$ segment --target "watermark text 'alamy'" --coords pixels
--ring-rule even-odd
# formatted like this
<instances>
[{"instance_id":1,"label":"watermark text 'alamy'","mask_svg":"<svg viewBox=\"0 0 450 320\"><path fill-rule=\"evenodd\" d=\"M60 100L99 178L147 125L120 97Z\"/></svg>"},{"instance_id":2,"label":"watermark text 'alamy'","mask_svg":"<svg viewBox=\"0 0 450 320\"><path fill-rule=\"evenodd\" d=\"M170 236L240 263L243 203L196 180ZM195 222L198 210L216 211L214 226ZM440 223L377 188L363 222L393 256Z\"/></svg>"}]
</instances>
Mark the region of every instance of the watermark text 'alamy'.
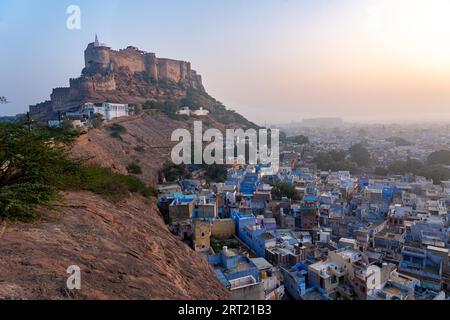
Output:
<instances>
[{"instance_id":1,"label":"watermark text 'alamy'","mask_svg":"<svg viewBox=\"0 0 450 320\"><path fill-rule=\"evenodd\" d=\"M171 158L174 164L195 164L199 165L204 164L210 165L215 164L223 164L232 165L236 163L254 165L258 164L269 165L274 169L279 169L279 130L275 129L248 129L244 131L243 129L226 129L225 140L221 131L217 129L211 128L203 132L203 126L201 121L194 121L193 136L187 129L177 129L172 133L171 142L180 142L172 149Z\"/></svg>"}]
</instances>

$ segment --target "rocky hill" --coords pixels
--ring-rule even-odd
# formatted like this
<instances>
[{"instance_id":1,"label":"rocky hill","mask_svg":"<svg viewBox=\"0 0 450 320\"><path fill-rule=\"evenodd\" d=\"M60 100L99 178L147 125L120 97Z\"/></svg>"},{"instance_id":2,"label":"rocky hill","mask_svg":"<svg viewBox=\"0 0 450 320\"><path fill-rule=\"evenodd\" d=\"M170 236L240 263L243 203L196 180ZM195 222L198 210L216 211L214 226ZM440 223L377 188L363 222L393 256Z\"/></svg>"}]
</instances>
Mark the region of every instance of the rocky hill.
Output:
<instances>
[{"instance_id":1,"label":"rocky hill","mask_svg":"<svg viewBox=\"0 0 450 320\"><path fill-rule=\"evenodd\" d=\"M30 224L0 224L0 299L226 299L230 297L228 290L217 280L212 269L198 254L171 234L154 202L137 195L132 195L125 201L113 203L93 193L72 191L61 193L65 201L53 211L48 211L49 218ZM143 173L136 176L152 186L157 183L159 170L164 162L169 160L172 143L170 137L173 130L179 128L191 128L194 120L176 120L157 110L147 110L136 116L119 118L98 129L93 129L78 138L72 150L73 157L83 159L89 163L112 168L116 171L127 174L127 166L132 162L138 163L142 168ZM66 287L66 268L71 265L79 265L82 271L82 290L69 292ZM206 126L216 127L222 130L226 127L209 115L203 119ZM120 136L113 137L111 129L116 124L126 129Z\"/></svg>"},{"instance_id":2,"label":"rocky hill","mask_svg":"<svg viewBox=\"0 0 450 320\"><path fill-rule=\"evenodd\" d=\"M138 196L133 196L122 203L114 204L94 194L85 192L69 192L63 194L65 202L56 212L52 212L49 219L31 224L0 224L0 299L227 299L230 293L216 279L212 270L204 260L169 232L154 204ZM81 269L81 290L67 291L66 282L67 278L66 269L72 265L78 265Z\"/></svg>"},{"instance_id":3,"label":"rocky hill","mask_svg":"<svg viewBox=\"0 0 450 320\"><path fill-rule=\"evenodd\" d=\"M110 167L121 173L127 173L127 166L132 163L136 163L141 167L143 172L138 177L145 182L154 185L158 183L158 174L164 162L169 161L172 148L177 142L171 142L171 134L176 129L182 128L187 129L192 132L193 123L196 119L192 118L185 120L179 120L173 119L161 112L154 110L146 110L142 114L129 117L115 119L100 129L90 130L87 134L80 137L77 142L72 151L73 155L77 158L85 159L89 163ZM229 126L219 122L213 115L201 118L204 128L217 128L223 132L226 128L237 126L237 124ZM124 132L118 137L111 137L113 125L119 125L124 128Z\"/></svg>"},{"instance_id":4,"label":"rocky hill","mask_svg":"<svg viewBox=\"0 0 450 320\"><path fill-rule=\"evenodd\" d=\"M230 297L229 291L217 280L211 267L200 256L171 234L154 202L135 194L120 202L112 202L96 194L83 191L61 192L63 201L43 219L30 224L0 222L0 299L226 299ZM187 62L156 58L155 54L143 52L133 47L118 51L112 50L97 40L85 50L85 66L79 78L70 80L70 87L54 89L49 101L30 107L30 115L36 122L48 120L85 102L112 102L133 104L144 108L141 112L132 116L116 119L79 137L71 151L71 155L88 163L109 167L118 172L128 174L127 167L132 163L139 164L143 173L136 176L149 185L158 183L158 174L164 162L168 161L173 144L170 140L171 134L177 128L192 129L194 118L176 117L172 109L183 106L202 107L210 111L209 115L201 118L205 128L213 127L223 131L227 128L248 128L257 126L235 112L228 110L219 102L207 94L198 75ZM66 290L67 268L71 265L78 265L82 272L82 289L78 291ZM114 126L122 128L120 134L112 134Z\"/></svg>"},{"instance_id":5,"label":"rocky hill","mask_svg":"<svg viewBox=\"0 0 450 320\"><path fill-rule=\"evenodd\" d=\"M210 111L220 123L228 125L237 124L241 128L255 127L257 126L235 112L226 109L224 105L207 94L202 82L202 78L196 71L191 68L191 63L173 59L157 58L155 54L142 51L131 46L121 50L113 50L104 44L100 43L96 37L95 42L89 44L84 52L85 66L81 72L81 76L75 79L69 79L70 87L54 88L49 100L30 107L30 114L33 121L42 122L57 119L66 112L74 108L78 108L87 102L100 103L106 102L121 103L141 106L147 103L160 103L169 102L176 107L189 106L195 108L201 107Z\"/></svg>"}]
</instances>

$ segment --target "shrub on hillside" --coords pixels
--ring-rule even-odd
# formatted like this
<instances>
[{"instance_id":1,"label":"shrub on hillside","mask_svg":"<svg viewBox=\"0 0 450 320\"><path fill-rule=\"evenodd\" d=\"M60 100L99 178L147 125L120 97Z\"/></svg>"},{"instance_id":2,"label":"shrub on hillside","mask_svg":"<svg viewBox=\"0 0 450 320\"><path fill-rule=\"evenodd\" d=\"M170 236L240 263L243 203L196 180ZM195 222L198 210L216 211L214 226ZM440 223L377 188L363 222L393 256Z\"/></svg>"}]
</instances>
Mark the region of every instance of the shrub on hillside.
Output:
<instances>
[{"instance_id":1,"label":"shrub on hillside","mask_svg":"<svg viewBox=\"0 0 450 320\"><path fill-rule=\"evenodd\" d=\"M38 218L41 214L37 208L52 208L54 201L59 199L58 190L84 190L93 192L115 201L123 199L131 193L138 193L147 197L154 196L156 192L134 176L129 176L114 172L109 168L104 168L97 166L86 166L80 161L70 159L68 153L73 137L68 133L41 128L29 129L18 124L0 124L0 219L28 221Z\"/></svg>"},{"instance_id":2,"label":"shrub on hillside","mask_svg":"<svg viewBox=\"0 0 450 320\"><path fill-rule=\"evenodd\" d=\"M128 165L127 168L128 173L132 174L136 174L137 175L142 174L142 169L140 165L134 162Z\"/></svg>"},{"instance_id":3,"label":"shrub on hillside","mask_svg":"<svg viewBox=\"0 0 450 320\"><path fill-rule=\"evenodd\" d=\"M166 180L170 182L177 181L175 180L186 178L191 178L191 175L184 164L176 165L170 162L166 162L163 166L162 173Z\"/></svg>"},{"instance_id":4,"label":"shrub on hillside","mask_svg":"<svg viewBox=\"0 0 450 320\"><path fill-rule=\"evenodd\" d=\"M127 132L126 128L121 125L116 123L117 124L113 124L110 129L111 131L111 136L115 138L121 138L121 135Z\"/></svg>"},{"instance_id":5,"label":"shrub on hillside","mask_svg":"<svg viewBox=\"0 0 450 320\"><path fill-rule=\"evenodd\" d=\"M104 121L104 120L103 116L99 113L95 113L92 117L91 121L92 125L94 128L98 128L101 127Z\"/></svg>"}]
</instances>

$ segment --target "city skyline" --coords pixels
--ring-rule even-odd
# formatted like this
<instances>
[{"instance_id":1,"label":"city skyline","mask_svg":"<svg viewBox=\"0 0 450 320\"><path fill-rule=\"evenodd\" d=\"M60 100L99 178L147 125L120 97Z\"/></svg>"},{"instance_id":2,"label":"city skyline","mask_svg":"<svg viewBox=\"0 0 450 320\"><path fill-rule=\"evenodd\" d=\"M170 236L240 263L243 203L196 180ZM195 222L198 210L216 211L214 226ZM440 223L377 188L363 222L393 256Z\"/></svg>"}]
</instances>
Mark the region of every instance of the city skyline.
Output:
<instances>
[{"instance_id":1,"label":"city skyline","mask_svg":"<svg viewBox=\"0 0 450 320\"><path fill-rule=\"evenodd\" d=\"M131 45L158 55L192 62L193 67L202 75L206 90L228 107L259 123L284 123L309 117L338 116L350 121L388 121L449 120L447 107L450 102L450 47L446 40L450 34L450 23L445 20L450 7L447 1L315 1L228 1L224 3L198 0L187 3L180 1L151 2L135 1L131 7L127 1L99 1L92 3L85 1L62 1L56 5L50 1L35 2L23 0L13 2L2 0L0 4L0 36L3 44L0 50L0 64L3 75L0 80L1 95L6 97L10 103L3 105L0 114L11 115L26 111L29 105L48 99L51 88L67 86L69 78L77 77L83 65L82 51L97 32L101 40L116 50ZM81 8L81 30L70 30L66 28L67 8L74 3Z\"/></svg>"}]
</instances>

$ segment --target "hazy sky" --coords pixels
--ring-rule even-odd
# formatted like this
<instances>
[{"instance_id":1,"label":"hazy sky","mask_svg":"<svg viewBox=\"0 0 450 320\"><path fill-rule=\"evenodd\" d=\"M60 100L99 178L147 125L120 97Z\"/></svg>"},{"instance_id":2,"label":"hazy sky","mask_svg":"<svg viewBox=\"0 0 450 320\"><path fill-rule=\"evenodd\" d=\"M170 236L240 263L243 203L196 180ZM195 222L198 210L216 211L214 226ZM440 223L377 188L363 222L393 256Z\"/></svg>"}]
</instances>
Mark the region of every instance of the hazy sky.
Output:
<instances>
[{"instance_id":1,"label":"hazy sky","mask_svg":"<svg viewBox=\"0 0 450 320\"><path fill-rule=\"evenodd\" d=\"M69 0L0 0L0 96L5 95L12 103L0 106L0 114L14 114L26 110L28 105L47 100L53 87L67 86L69 77L78 77L84 64L82 52L97 32L101 40L116 49L132 45L147 51L156 52L157 56L187 60L202 75L208 92L229 107L260 123L286 122L314 116L342 116L347 119L381 119L405 117L409 119L450 119L450 0L284 0L166 0L162 1L114 0ZM81 30L68 30L66 9L71 3L81 7Z\"/></svg>"}]
</instances>

